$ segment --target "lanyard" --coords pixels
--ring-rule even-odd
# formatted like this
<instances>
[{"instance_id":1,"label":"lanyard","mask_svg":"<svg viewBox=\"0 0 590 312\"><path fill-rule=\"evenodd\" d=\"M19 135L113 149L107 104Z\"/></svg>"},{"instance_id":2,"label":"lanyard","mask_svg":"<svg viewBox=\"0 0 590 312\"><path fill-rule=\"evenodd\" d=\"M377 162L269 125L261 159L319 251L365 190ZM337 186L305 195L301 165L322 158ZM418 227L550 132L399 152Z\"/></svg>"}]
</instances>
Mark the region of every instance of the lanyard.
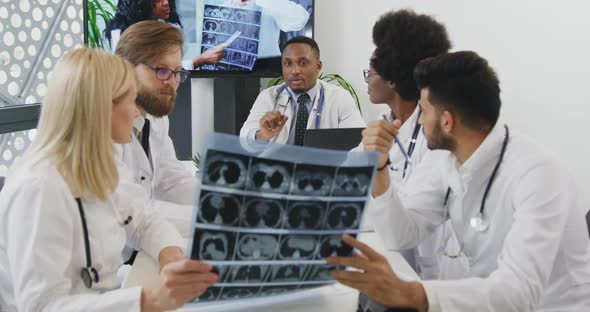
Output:
<instances>
[{"instance_id":1,"label":"lanyard","mask_svg":"<svg viewBox=\"0 0 590 312\"><path fill-rule=\"evenodd\" d=\"M409 159L412 155L413 151L415 148L417 140L417 137L420 131L421 127L422 126L418 123L421 112L421 110L419 106L418 108L418 113L413 132L408 149L408 157ZM402 179L405 178L406 171L408 166L408 160L406 160L404 166L402 177Z\"/></svg>"},{"instance_id":2,"label":"lanyard","mask_svg":"<svg viewBox=\"0 0 590 312\"><path fill-rule=\"evenodd\" d=\"M323 110L324 100L325 96L324 95L324 88L320 83L319 97L318 104L316 112L315 129L320 129L321 114ZM288 101L295 102L293 94L290 91L287 87L286 83L282 85L277 89L277 93L275 99L275 106L274 104L275 108L278 100L283 91L287 90L285 91L288 93L289 99Z\"/></svg>"},{"instance_id":3,"label":"lanyard","mask_svg":"<svg viewBox=\"0 0 590 312\"><path fill-rule=\"evenodd\" d=\"M419 134L421 127L419 123L419 118L421 113L421 109L417 104L418 114L415 123L409 146L408 147L407 153L408 157L405 162L403 171L402 175L402 179L405 178L406 173L408 165L408 159L410 159L412 155L416 145L417 141L417 137ZM393 119L396 119L395 113L392 110L391 114ZM386 115L383 117L387 119Z\"/></svg>"}]
</instances>

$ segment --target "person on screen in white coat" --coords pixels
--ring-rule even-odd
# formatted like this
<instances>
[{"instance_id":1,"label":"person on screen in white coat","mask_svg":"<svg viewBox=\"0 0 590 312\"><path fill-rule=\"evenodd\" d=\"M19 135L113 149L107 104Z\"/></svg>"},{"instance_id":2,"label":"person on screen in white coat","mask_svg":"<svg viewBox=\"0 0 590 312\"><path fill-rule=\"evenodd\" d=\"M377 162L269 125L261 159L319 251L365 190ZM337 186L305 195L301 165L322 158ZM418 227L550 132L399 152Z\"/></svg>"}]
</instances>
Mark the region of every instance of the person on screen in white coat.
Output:
<instances>
[{"instance_id":1,"label":"person on screen in white coat","mask_svg":"<svg viewBox=\"0 0 590 312\"><path fill-rule=\"evenodd\" d=\"M301 36L290 39L284 46L282 56L282 70L285 83L278 86L268 88L261 92L253 105L249 115L241 129L240 136L248 139L262 141L285 144L303 145L305 129L332 128L344 128L365 127L365 123L353 99L349 93L340 87L318 80L318 75L322 67L319 48L316 42L310 38Z\"/></svg>"},{"instance_id":2,"label":"person on screen in white coat","mask_svg":"<svg viewBox=\"0 0 590 312\"><path fill-rule=\"evenodd\" d=\"M415 71L415 78L421 90L420 104L422 111L420 118L429 148L449 151L446 157L441 157L435 170L421 173L418 167L401 194L391 182L388 169L378 171L372 193L375 198L368 209L381 217L373 219L376 230L389 248L407 248L418 245L440 223L451 234L439 252L442 280L410 282L400 280L382 256L350 237L344 240L365 255L351 258L329 258L328 263L356 267L360 272L332 271L333 276L342 283L359 290L384 306L416 308L421 311L572 311L590 311L590 248L584 216L588 208L581 206L572 176L556 159L530 140L498 120L501 103L498 77L485 60L472 51L447 54L421 61ZM400 122L375 121L369 124L362 137L366 149L382 153L378 165L384 166L395 135L400 129Z\"/></svg>"},{"instance_id":3,"label":"person on screen in white coat","mask_svg":"<svg viewBox=\"0 0 590 312\"><path fill-rule=\"evenodd\" d=\"M259 59L274 57L278 57L281 55L280 44L280 31L287 32L303 30L310 17L309 12L301 5L293 1L287 0L219 0L220 4L224 4L231 3L240 7L251 9L260 9L261 13L260 30L259 38L260 38L259 50L257 55Z\"/></svg>"},{"instance_id":4,"label":"person on screen in white coat","mask_svg":"<svg viewBox=\"0 0 590 312\"><path fill-rule=\"evenodd\" d=\"M147 20L156 20L167 23L179 29L184 28L179 15L177 12L176 0L119 0L113 17L106 26L104 33L105 38L111 51L115 51L122 33L129 27L136 23ZM225 46L221 44L204 51L201 53L196 53L194 57L190 56L182 61L184 69L192 69L205 64L217 63L222 59L225 53Z\"/></svg>"},{"instance_id":5,"label":"person on screen in white coat","mask_svg":"<svg viewBox=\"0 0 590 312\"><path fill-rule=\"evenodd\" d=\"M138 206L139 202L116 189L119 181L114 155L114 142L125 143L129 141L134 118L138 113L135 103L136 93L135 75L131 65L119 57L104 51L82 48L67 53L55 67L42 108L37 134L30 148L10 172L0 196L0 312L23 311L163 311L177 308L187 301L199 296L218 279L209 265L198 261L186 259L183 254L184 243L177 231L154 211ZM126 243L142 249L159 261L161 280L151 288L138 287L123 289L116 272L123 261L122 252Z\"/></svg>"},{"instance_id":6,"label":"person on screen in white coat","mask_svg":"<svg viewBox=\"0 0 590 312\"><path fill-rule=\"evenodd\" d=\"M169 120L167 116L174 108L177 88L188 76L188 72L184 71L181 64L183 39L181 31L165 23L154 21L144 21L133 25L124 32L115 53L131 63L134 67L138 83L137 105L141 114L135 119L132 139L130 143L116 146L117 163L121 177L120 186L136 198L142 198L158 210L178 227L183 235L187 235L196 189L196 180L193 173L176 158L175 150L169 134Z\"/></svg>"}]
</instances>

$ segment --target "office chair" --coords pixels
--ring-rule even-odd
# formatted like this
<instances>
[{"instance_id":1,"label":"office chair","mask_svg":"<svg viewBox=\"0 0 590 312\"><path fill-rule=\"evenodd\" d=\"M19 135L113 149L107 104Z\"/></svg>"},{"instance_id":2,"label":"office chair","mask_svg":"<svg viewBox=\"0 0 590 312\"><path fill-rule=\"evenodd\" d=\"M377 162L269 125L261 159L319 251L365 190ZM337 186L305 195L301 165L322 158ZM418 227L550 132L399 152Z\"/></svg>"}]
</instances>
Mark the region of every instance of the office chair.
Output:
<instances>
[{"instance_id":1,"label":"office chair","mask_svg":"<svg viewBox=\"0 0 590 312\"><path fill-rule=\"evenodd\" d=\"M5 179L5 177L0 176L0 191L1 191L4 185Z\"/></svg>"}]
</instances>

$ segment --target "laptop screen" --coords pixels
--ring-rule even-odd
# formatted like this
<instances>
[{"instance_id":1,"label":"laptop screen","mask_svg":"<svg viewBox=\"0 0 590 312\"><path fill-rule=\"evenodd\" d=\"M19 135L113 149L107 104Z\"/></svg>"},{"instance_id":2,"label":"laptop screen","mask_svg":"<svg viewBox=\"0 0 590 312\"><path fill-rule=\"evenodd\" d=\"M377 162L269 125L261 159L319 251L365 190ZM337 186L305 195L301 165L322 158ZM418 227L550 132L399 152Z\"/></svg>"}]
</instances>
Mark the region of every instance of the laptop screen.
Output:
<instances>
[{"instance_id":1,"label":"laptop screen","mask_svg":"<svg viewBox=\"0 0 590 312\"><path fill-rule=\"evenodd\" d=\"M328 149L348 151L358 146L361 142L362 137L361 133L364 128L331 128L329 129L307 129L305 135L304 146Z\"/></svg>"}]
</instances>

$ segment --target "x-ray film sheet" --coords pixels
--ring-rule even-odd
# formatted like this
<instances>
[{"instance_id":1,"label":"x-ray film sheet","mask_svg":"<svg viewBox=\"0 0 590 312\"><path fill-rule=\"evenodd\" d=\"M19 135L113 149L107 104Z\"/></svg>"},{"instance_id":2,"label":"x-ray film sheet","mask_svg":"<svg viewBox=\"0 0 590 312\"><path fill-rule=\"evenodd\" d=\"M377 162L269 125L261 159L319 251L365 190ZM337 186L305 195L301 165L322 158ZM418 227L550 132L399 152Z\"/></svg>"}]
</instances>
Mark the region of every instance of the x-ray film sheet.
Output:
<instances>
[{"instance_id":1,"label":"x-ray film sheet","mask_svg":"<svg viewBox=\"0 0 590 312\"><path fill-rule=\"evenodd\" d=\"M276 144L261 144L224 134L211 134L207 141L205 150L202 154L200 177L201 181L194 208L191 230L192 235L187 250L192 258L204 261L213 265L219 274L219 281L201 297L198 301L212 301L260 297L335 283L328 272L332 267L326 264L325 258L329 256L352 256L352 248L342 243L341 236L344 232L353 236L357 234L373 181L378 154L374 153L345 152Z\"/></svg>"}]
</instances>

